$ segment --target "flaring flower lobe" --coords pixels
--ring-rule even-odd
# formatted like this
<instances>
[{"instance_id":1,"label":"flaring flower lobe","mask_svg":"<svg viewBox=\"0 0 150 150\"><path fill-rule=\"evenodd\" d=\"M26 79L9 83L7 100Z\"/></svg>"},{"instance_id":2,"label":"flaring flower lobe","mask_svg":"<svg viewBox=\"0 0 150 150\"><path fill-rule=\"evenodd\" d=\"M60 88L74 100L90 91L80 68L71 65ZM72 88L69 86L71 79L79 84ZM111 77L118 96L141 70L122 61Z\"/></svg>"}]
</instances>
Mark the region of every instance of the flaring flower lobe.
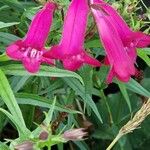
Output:
<instances>
[{"instance_id":1,"label":"flaring flower lobe","mask_svg":"<svg viewBox=\"0 0 150 150\"><path fill-rule=\"evenodd\" d=\"M44 63L53 64L53 61L50 59L44 57L43 55L46 51L46 49L44 47L45 43L47 39L50 28L52 23L53 13L55 9L56 5L53 3L48 2L43 9L40 10L34 17L32 21L28 31L25 37L21 40L19 40L13 43L6 48L6 52L9 57L13 59L18 61L22 61L23 64L26 70L32 73L34 73L38 71L40 67L40 64L44 62Z\"/></svg>"}]
</instances>

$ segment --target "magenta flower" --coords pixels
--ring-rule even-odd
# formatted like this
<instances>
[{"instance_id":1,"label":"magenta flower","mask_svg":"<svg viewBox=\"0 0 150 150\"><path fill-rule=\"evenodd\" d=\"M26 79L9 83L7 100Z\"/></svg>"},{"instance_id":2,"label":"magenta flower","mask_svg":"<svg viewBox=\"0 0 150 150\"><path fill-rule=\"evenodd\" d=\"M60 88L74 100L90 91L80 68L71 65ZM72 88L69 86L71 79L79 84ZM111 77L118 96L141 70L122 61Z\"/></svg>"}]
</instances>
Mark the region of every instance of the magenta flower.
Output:
<instances>
[{"instance_id":1,"label":"magenta flower","mask_svg":"<svg viewBox=\"0 0 150 150\"><path fill-rule=\"evenodd\" d=\"M7 47L6 52L9 57L13 59L18 61L22 61L23 64L26 70L32 73L34 73L38 71L40 67L40 64L43 63L53 64L52 60L46 58L42 55L46 52L46 48L45 50L44 46L47 39L51 24L52 24L53 13L56 7L54 3L49 3L46 3L45 7L38 12L33 19L28 31L25 37L21 40L19 40L13 43Z\"/></svg>"},{"instance_id":2,"label":"magenta flower","mask_svg":"<svg viewBox=\"0 0 150 150\"><path fill-rule=\"evenodd\" d=\"M94 66L100 66L100 62L95 59L91 57L85 52L83 47L84 43L84 39L86 28L87 19L88 15L89 9L88 5L87 0L72 0L72 1L68 9L64 23L62 38L59 44L52 47L50 51L43 56L50 57L61 60L63 62L64 68L68 69L73 71L81 67L83 64L84 63Z\"/></svg>"},{"instance_id":3,"label":"magenta flower","mask_svg":"<svg viewBox=\"0 0 150 150\"><path fill-rule=\"evenodd\" d=\"M91 9L97 24L98 29L100 37L106 51L107 58L107 62L111 65L111 69L107 78L107 83L112 82L113 77L115 77L115 76L122 81L126 82L129 81L130 77L135 74L135 69L134 65L136 58L136 48L148 46L150 43L150 36L145 34L141 32L133 32L128 26L119 14L109 5L101 0L91 0Z\"/></svg>"}]
</instances>

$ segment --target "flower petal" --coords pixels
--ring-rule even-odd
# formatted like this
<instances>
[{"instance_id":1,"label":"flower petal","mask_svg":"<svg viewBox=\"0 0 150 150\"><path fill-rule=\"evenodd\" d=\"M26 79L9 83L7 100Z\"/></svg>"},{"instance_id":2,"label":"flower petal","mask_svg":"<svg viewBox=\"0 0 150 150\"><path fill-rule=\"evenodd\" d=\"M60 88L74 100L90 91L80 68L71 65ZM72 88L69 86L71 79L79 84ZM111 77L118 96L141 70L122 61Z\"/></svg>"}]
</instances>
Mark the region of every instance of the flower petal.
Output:
<instances>
[{"instance_id":1,"label":"flower petal","mask_svg":"<svg viewBox=\"0 0 150 150\"><path fill-rule=\"evenodd\" d=\"M105 10L106 13L110 16L110 20L117 30L121 38L127 38L125 37L129 35L133 32L132 31L124 20L114 8L107 3L102 0L94 0L94 3L98 5L98 6L104 10Z\"/></svg>"},{"instance_id":2,"label":"flower petal","mask_svg":"<svg viewBox=\"0 0 150 150\"><path fill-rule=\"evenodd\" d=\"M119 34L121 39L122 39L124 45L129 47L131 42L135 42L136 46L140 48L146 47L146 46L150 45L150 36L141 32L133 32L118 12L111 6L107 3L101 0L94 0L95 4L98 4L99 7L105 10L105 11L109 16L110 14L110 20L113 25L114 25L117 30Z\"/></svg>"},{"instance_id":3,"label":"flower petal","mask_svg":"<svg viewBox=\"0 0 150 150\"><path fill-rule=\"evenodd\" d=\"M56 46L52 46L49 51L45 52L43 55L44 57L49 58L59 59L62 60L65 54L63 54L62 49L63 48L59 45L54 45Z\"/></svg>"},{"instance_id":4,"label":"flower petal","mask_svg":"<svg viewBox=\"0 0 150 150\"><path fill-rule=\"evenodd\" d=\"M87 0L72 0L72 1L69 7L66 15L63 29L62 38L60 44L62 48L60 53L66 54L70 54L74 55L79 53L82 51L80 51L83 47L84 41L84 37L86 29L87 19L89 11Z\"/></svg>"},{"instance_id":5,"label":"flower petal","mask_svg":"<svg viewBox=\"0 0 150 150\"><path fill-rule=\"evenodd\" d=\"M107 74L107 79L106 80L108 84L112 82L113 78L115 77L115 73L112 67L109 71L108 76Z\"/></svg>"},{"instance_id":6,"label":"flower petal","mask_svg":"<svg viewBox=\"0 0 150 150\"><path fill-rule=\"evenodd\" d=\"M130 80L131 76L130 74L126 74L126 77L125 75L123 76L116 74L116 76L120 81L124 82L128 82Z\"/></svg>"},{"instance_id":7,"label":"flower petal","mask_svg":"<svg viewBox=\"0 0 150 150\"><path fill-rule=\"evenodd\" d=\"M38 12L33 19L28 31L24 40L25 45L28 47L33 47L40 50L44 45L48 36L48 34L50 29L51 23L52 25L53 11L54 11L56 6L54 5L56 4L48 2L43 9Z\"/></svg>"},{"instance_id":8,"label":"flower petal","mask_svg":"<svg viewBox=\"0 0 150 150\"><path fill-rule=\"evenodd\" d=\"M137 56L137 52L135 47L130 47L128 48L127 46L127 52L130 58L133 62L134 63L135 63Z\"/></svg>"},{"instance_id":9,"label":"flower petal","mask_svg":"<svg viewBox=\"0 0 150 150\"><path fill-rule=\"evenodd\" d=\"M135 41L136 43L135 42L136 46L136 47L140 48L144 48L145 47L150 46L150 35L145 34L141 32L134 32L130 35L130 39Z\"/></svg>"},{"instance_id":10,"label":"flower petal","mask_svg":"<svg viewBox=\"0 0 150 150\"><path fill-rule=\"evenodd\" d=\"M86 29L87 19L89 11L87 0L72 0L72 1L69 7L65 18L62 36L62 38L59 44L52 47L49 51L44 54L44 57L46 57L58 59L62 61L65 69L71 70L74 71L80 68L84 63L89 64L93 66L100 66L100 62L93 58L89 56L85 53L83 48L84 44L84 38Z\"/></svg>"},{"instance_id":11,"label":"flower petal","mask_svg":"<svg viewBox=\"0 0 150 150\"><path fill-rule=\"evenodd\" d=\"M39 71L41 62L35 59L31 59L31 58L26 57L22 59L22 62L26 70L31 73L35 73Z\"/></svg>"},{"instance_id":12,"label":"flower petal","mask_svg":"<svg viewBox=\"0 0 150 150\"><path fill-rule=\"evenodd\" d=\"M103 12L103 11L92 8L92 11L96 21L99 33L100 36L103 44L106 51L107 56L110 64L113 68L116 75L117 74L122 80L126 81L126 78L135 73L134 63L133 62L128 55L128 53L124 50L124 46L120 37L117 30L111 21L111 17ZM112 78L112 75L111 76Z\"/></svg>"},{"instance_id":13,"label":"flower petal","mask_svg":"<svg viewBox=\"0 0 150 150\"><path fill-rule=\"evenodd\" d=\"M135 69L134 65L130 63L133 63L131 62L127 63L124 59L123 63L122 61L120 66L119 67L117 63L117 66L115 63L114 65L114 70L117 77L119 79L124 82L126 82L130 79L131 75L134 75L135 73ZM129 66L130 64L133 65L132 67Z\"/></svg>"},{"instance_id":14,"label":"flower petal","mask_svg":"<svg viewBox=\"0 0 150 150\"><path fill-rule=\"evenodd\" d=\"M93 58L84 52L80 53L82 54L75 55L71 57L67 57L61 61L63 61L64 68L70 70L74 71L78 69L84 64L86 64L91 65L95 67L99 67L101 64L99 61Z\"/></svg>"},{"instance_id":15,"label":"flower petal","mask_svg":"<svg viewBox=\"0 0 150 150\"><path fill-rule=\"evenodd\" d=\"M130 80L131 74L127 71L125 72L120 68L119 67L115 68L112 66L109 72L106 80L108 84L112 82L113 78L116 77L120 80L124 82L128 82ZM134 73L135 75L135 72Z\"/></svg>"},{"instance_id":16,"label":"flower petal","mask_svg":"<svg viewBox=\"0 0 150 150\"><path fill-rule=\"evenodd\" d=\"M85 52L83 58L83 62L87 64L91 65L95 67L100 67L101 65L101 63L97 60L94 58L90 56Z\"/></svg>"},{"instance_id":17,"label":"flower petal","mask_svg":"<svg viewBox=\"0 0 150 150\"><path fill-rule=\"evenodd\" d=\"M84 38L86 27L87 19L89 10L88 5L86 0L73 0L70 5L67 12L65 19L63 28L62 37L60 42L59 45L52 46L52 48L48 52L43 55L46 57L51 57L57 59L61 59L59 60L65 59L67 55L71 56L72 55L76 55L82 52L84 42Z\"/></svg>"},{"instance_id":18,"label":"flower petal","mask_svg":"<svg viewBox=\"0 0 150 150\"><path fill-rule=\"evenodd\" d=\"M81 67L83 63L80 61L72 61L72 59L64 59L63 61L63 65L65 69L69 70L74 71Z\"/></svg>"},{"instance_id":19,"label":"flower petal","mask_svg":"<svg viewBox=\"0 0 150 150\"><path fill-rule=\"evenodd\" d=\"M11 58L15 60L21 60L23 55L24 54L20 51L22 43L22 42L23 41L19 40L15 42L10 45L6 48L6 54Z\"/></svg>"}]
</instances>

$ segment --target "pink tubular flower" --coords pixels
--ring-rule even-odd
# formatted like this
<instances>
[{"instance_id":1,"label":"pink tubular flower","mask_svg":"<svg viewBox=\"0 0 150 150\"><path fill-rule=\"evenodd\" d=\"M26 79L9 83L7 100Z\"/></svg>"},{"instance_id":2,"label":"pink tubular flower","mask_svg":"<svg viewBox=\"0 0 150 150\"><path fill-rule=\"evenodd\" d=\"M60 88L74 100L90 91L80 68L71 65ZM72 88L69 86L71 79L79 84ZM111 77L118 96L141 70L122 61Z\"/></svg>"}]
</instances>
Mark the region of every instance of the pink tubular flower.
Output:
<instances>
[{"instance_id":1,"label":"pink tubular flower","mask_svg":"<svg viewBox=\"0 0 150 150\"><path fill-rule=\"evenodd\" d=\"M46 58L42 55L46 52L46 48L45 50L44 46L47 39L51 24L52 24L53 13L56 7L54 3L47 2L49 3L46 3L45 7L38 12L33 19L28 31L24 39L20 40L17 41L8 46L6 50L7 55L11 58L18 61L22 61L23 64L26 70L32 73L34 73L38 71L40 67L40 64L44 62L45 63L52 64L52 60Z\"/></svg>"},{"instance_id":2,"label":"pink tubular flower","mask_svg":"<svg viewBox=\"0 0 150 150\"><path fill-rule=\"evenodd\" d=\"M108 63L111 65L111 69L107 79L107 82L112 82L113 77L115 76L122 81L127 82L130 78L130 76L135 74L135 70L134 63L136 59L136 48L140 48L148 46L150 43L150 36L147 35L141 32L133 32L128 26L119 14L109 5L101 0L91 0L91 6L92 12L96 21L100 37L106 51Z\"/></svg>"},{"instance_id":3,"label":"pink tubular flower","mask_svg":"<svg viewBox=\"0 0 150 150\"><path fill-rule=\"evenodd\" d=\"M67 12L67 14L65 20L63 29L62 38L59 44L52 47L50 51L43 56L50 57L57 59L59 59L64 62L63 63L65 69L72 70L72 71L76 70L82 66L83 64L84 63L89 64L93 66L100 66L100 62L95 59L91 57L85 52L83 47L84 43L84 39L86 27L87 20L89 9L88 5L87 0L72 0L72 1Z\"/></svg>"}]
</instances>

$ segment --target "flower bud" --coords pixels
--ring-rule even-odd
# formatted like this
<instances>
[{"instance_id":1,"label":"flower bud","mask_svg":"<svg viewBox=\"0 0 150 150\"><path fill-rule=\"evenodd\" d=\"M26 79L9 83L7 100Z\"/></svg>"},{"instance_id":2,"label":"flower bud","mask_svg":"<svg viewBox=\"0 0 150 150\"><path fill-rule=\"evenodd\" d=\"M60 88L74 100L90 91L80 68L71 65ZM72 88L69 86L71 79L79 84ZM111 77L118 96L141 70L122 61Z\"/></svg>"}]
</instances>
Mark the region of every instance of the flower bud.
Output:
<instances>
[{"instance_id":1,"label":"flower bud","mask_svg":"<svg viewBox=\"0 0 150 150\"><path fill-rule=\"evenodd\" d=\"M43 140L47 140L48 136L48 132L44 131L40 133L39 139Z\"/></svg>"},{"instance_id":2,"label":"flower bud","mask_svg":"<svg viewBox=\"0 0 150 150\"><path fill-rule=\"evenodd\" d=\"M78 129L73 129L65 131L63 135L63 138L68 141L71 140L72 141L81 140L86 136L88 135L87 131L86 133L84 128L80 128Z\"/></svg>"},{"instance_id":3,"label":"flower bud","mask_svg":"<svg viewBox=\"0 0 150 150\"><path fill-rule=\"evenodd\" d=\"M30 141L26 141L23 143L19 144L15 146L15 150L33 150L33 143Z\"/></svg>"}]
</instances>

